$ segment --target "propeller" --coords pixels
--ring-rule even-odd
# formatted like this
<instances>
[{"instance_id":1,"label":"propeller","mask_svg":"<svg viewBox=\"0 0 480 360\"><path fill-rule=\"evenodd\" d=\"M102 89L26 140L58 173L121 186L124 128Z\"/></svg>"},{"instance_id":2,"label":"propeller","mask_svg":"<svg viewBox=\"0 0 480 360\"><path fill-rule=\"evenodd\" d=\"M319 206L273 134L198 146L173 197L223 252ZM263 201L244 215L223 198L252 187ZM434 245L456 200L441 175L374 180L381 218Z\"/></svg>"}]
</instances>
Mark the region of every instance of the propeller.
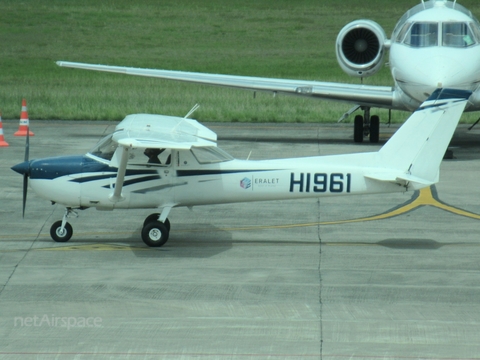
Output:
<instances>
[{"instance_id":1,"label":"propeller","mask_svg":"<svg viewBox=\"0 0 480 360\"><path fill-rule=\"evenodd\" d=\"M24 158L24 162L16 165L10 168L18 173L23 175L23 200L22 215L24 219L26 205L28 186L28 179L30 175L29 149L30 145L29 127L27 127L26 135L25 154Z\"/></svg>"},{"instance_id":2,"label":"propeller","mask_svg":"<svg viewBox=\"0 0 480 360\"><path fill-rule=\"evenodd\" d=\"M26 172L23 177L23 198L22 215L24 219L26 205L28 186L28 178L30 174L30 171ZM25 151L24 162L29 162L29 158L30 138L29 133L30 131L28 125L27 128L27 133L26 138ZM30 166L28 166L28 170L30 170Z\"/></svg>"}]
</instances>

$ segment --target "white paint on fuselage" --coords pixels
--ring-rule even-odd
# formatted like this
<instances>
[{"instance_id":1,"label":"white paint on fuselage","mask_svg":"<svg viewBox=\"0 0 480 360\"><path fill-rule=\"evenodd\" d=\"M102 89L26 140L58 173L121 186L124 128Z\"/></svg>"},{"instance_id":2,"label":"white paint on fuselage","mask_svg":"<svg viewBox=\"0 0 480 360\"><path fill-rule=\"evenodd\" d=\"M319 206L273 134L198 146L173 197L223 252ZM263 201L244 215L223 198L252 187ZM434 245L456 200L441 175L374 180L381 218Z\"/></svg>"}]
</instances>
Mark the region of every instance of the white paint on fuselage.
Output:
<instances>
[{"instance_id":1,"label":"white paint on fuselage","mask_svg":"<svg viewBox=\"0 0 480 360\"><path fill-rule=\"evenodd\" d=\"M415 47L396 41L398 35L404 23L437 23L441 24L454 22L465 23L478 27L478 22L472 17L458 9L447 7L444 1L437 1L433 7L415 13L410 17L404 16L397 25L392 35L390 51L390 64L392 76L398 88L419 103L423 102L436 88L450 88L477 91L480 81L480 43L466 47L459 47L443 46L442 41L442 32L438 33L439 38L438 45L425 47ZM468 110L480 110L480 103L466 108Z\"/></svg>"}]
</instances>

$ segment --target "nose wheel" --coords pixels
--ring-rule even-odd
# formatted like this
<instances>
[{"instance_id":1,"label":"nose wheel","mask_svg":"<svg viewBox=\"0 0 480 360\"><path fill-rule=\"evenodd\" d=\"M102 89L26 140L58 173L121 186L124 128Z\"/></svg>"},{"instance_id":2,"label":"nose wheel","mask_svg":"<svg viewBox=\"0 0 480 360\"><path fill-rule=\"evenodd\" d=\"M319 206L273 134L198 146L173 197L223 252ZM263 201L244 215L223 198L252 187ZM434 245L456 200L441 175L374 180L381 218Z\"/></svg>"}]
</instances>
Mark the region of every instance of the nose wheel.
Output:
<instances>
[{"instance_id":1,"label":"nose wheel","mask_svg":"<svg viewBox=\"0 0 480 360\"><path fill-rule=\"evenodd\" d=\"M64 224L62 224L62 220L56 222L52 225L50 230L50 234L53 240L57 242L65 242L69 241L72 236L73 232L72 226L67 222Z\"/></svg>"},{"instance_id":2,"label":"nose wheel","mask_svg":"<svg viewBox=\"0 0 480 360\"><path fill-rule=\"evenodd\" d=\"M78 213L71 208L67 208L63 217L63 219L56 222L51 226L50 230L50 234L53 240L57 242L65 242L69 241L72 236L73 232L72 226L67 222L67 218L72 216L74 217L78 217Z\"/></svg>"}]
</instances>

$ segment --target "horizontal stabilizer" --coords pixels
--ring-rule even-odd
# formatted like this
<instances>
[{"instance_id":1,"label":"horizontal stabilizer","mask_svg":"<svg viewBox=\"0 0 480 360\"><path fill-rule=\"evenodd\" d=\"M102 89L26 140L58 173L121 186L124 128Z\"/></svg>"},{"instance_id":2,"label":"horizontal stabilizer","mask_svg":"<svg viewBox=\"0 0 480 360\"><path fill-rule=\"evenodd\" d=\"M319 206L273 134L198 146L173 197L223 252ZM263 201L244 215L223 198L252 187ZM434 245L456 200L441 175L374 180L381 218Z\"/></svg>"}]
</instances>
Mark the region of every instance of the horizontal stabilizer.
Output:
<instances>
[{"instance_id":1,"label":"horizontal stabilizer","mask_svg":"<svg viewBox=\"0 0 480 360\"><path fill-rule=\"evenodd\" d=\"M432 185L437 181L428 181L424 179L414 176L407 174L403 174L396 172L390 171L392 172L385 172L369 174L365 175L365 177L374 180L384 182L388 182L396 184L400 186L406 186L410 183L415 183L419 184L423 186L428 186Z\"/></svg>"}]
</instances>

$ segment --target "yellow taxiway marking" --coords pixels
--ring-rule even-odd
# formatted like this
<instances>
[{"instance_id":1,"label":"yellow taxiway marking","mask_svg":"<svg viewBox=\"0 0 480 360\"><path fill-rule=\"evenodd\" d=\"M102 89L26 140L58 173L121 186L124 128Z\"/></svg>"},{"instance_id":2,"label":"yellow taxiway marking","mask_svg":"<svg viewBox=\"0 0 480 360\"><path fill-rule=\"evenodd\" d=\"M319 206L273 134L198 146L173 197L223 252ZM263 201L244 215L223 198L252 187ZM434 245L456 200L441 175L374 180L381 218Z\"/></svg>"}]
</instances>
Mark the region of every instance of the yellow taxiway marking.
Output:
<instances>
[{"instance_id":1,"label":"yellow taxiway marking","mask_svg":"<svg viewBox=\"0 0 480 360\"><path fill-rule=\"evenodd\" d=\"M325 222L320 222L319 225L329 225L360 222L379 220L385 219L401 215L412 211L424 206L432 206L452 213L458 215L474 219L480 220L480 215L449 205L440 200L438 197L435 186L430 186L432 187L424 188L415 192L411 199L405 203L384 213L368 217L346 220L331 221Z\"/></svg>"},{"instance_id":2,"label":"yellow taxiway marking","mask_svg":"<svg viewBox=\"0 0 480 360\"><path fill-rule=\"evenodd\" d=\"M339 220L320 222L297 224L274 225L266 226L236 227L238 228L222 228L221 231L234 231L266 229L290 228L301 227L306 227L324 225L333 225L371 221L387 219L401 215L412 211L424 206L431 206L462 216L474 219L480 220L480 215L446 204L439 199L435 187L433 186L415 192L411 199L405 203L386 212L372 216L353 219ZM202 231L200 230L188 230L191 231Z\"/></svg>"},{"instance_id":3,"label":"yellow taxiway marking","mask_svg":"<svg viewBox=\"0 0 480 360\"><path fill-rule=\"evenodd\" d=\"M34 249L40 251L64 251L75 250L90 251L92 250L99 251L126 250L145 250L150 248L140 247L136 247L127 245L113 244L107 244L95 243L95 244L63 246L44 248Z\"/></svg>"},{"instance_id":4,"label":"yellow taxiway marking","mask_svg":"<svg viewBox=\"0 0 480 360\"><path fill-rule=\"evenodd\" d=\"M440 200L437 193L436 188L433 186L415 192L411 199L405 203L386 212L372 216L353 219L297 224L237 227L225 228L219 228L215 230L209 229L208 232L221 231L246 231L259 230L280 229L333 225L381 220L390 218L405 214L424 206L431 206L461 216L473 219L480 220L480 215L447 204ZM140 247L116 244L105 244L97 243L95 244L81 245L63 246L35 249L34 250L62 251L73 250L82 250L86 251L93 250L101 251L124 250L146 250L151 248ZM205 232L205 229L187 229L183 230L178 230L175 232L184 233ZM105 235L119 234L123 234L123 232L106 232Z\"/></svg>"}]
</instances>

